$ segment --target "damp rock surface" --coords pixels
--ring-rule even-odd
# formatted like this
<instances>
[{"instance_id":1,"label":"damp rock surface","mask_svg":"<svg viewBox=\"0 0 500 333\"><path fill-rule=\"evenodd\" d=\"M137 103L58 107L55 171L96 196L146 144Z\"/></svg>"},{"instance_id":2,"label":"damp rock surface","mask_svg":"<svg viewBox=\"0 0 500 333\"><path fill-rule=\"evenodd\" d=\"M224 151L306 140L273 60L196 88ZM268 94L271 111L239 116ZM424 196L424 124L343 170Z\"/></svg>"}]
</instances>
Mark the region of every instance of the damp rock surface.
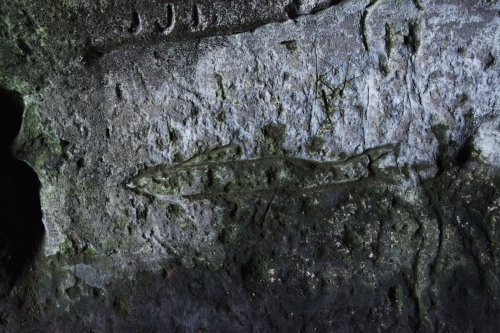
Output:
<instances>
[{"instance_id":1,"label":"damp rock surface","mask_svg":"<svg viewBox=\"0 0 500 333\"><path fill-rule=\"evenodd\" d=\"M3 331L224 331L494 331L499 325L500 187L500 91L499 42L500 2L494 0L468 1L426 0L158 1L141 4L131 1L55 1L35 2L8 0L0 10L0 87L22 94L24 102L23 126L11 150L35 171L40 182L40 204L44 229L42 244L34 259L26 260L21 275L0 297L0 324ZM1 245L2 259L12 247Z\"/></svg>"}]
</instances>

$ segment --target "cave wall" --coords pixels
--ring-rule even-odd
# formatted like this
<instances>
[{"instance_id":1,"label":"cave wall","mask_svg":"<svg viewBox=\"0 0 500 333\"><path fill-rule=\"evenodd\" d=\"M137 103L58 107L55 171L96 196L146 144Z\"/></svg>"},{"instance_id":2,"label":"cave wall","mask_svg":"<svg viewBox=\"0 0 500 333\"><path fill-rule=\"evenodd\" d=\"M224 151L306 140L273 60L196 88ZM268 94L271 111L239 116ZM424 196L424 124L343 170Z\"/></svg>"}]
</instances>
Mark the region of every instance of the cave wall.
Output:
<instances>
[{"instance_id":1,"label":"cave wall","mask_svg":"<svg viewBox=\"0 0 500 333\"><path fill-rule=\"evenodd\" d=\"M144 330L319 331L431 331L494 330L499 324L499 195L499 39L500 5L498 1L395 0L345 1L158 1L141 4L131 1L50 1L37 3L9 0L1 7L0 87L23 95L23 125L11 150L38 174L44 238L34 259L27 255L23 274L10 286L0 305L0 323L7 332L23 329L121 331ZM10 216L2 225L17 222Z\"/></svg>"}]
</instances>

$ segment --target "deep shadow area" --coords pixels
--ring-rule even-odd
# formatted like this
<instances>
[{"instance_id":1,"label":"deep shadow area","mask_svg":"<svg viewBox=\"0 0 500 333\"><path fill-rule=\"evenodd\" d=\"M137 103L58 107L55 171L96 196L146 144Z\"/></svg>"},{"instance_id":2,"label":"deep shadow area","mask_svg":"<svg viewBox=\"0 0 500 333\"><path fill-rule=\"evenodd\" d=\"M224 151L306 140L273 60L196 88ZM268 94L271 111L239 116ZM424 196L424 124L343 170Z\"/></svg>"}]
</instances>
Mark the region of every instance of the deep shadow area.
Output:
<instances>
[{"instance_id":1,"label":"deep shadow area","mask_svg":"<svg viewBox=\"0 0 500 333\"><path fill-rule=\"evenodd\" d=\"M11 150L12 144L21 127L24 104L22 98L19 93L0 88L0 219L0 297L6 296L12 288L34 256L41 243L44 233L39 194L40 184L36 173L25 162L17 160L13 155Z\"/></svg>"}]
</instances>

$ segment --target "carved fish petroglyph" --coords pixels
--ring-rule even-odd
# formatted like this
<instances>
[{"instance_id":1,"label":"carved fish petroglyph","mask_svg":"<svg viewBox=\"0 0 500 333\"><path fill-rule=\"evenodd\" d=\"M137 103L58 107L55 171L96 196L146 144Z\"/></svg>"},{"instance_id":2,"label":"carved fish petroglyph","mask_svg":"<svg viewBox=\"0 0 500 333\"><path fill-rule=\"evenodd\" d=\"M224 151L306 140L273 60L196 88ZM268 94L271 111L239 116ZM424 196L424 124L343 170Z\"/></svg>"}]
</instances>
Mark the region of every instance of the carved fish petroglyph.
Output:
<instances>
[{"instance_id":1,"label":"carved fish petroglyph","mask_svg":"<svg viewBox=\"0 0 500 333\"><path fill-rule=\"evenodd\" d=\"M269 156L256 159L237 160L220 157L227 152L238 152L240 147L233 144L220 147L181 163L172 165L159 165L145 168L127 181L126 186L138 193L160 197L182 196L188 198L207 198L220 195L236 196L256 194L268 192L298 192L323 189L333 187L343 183L358 181L370 175L370 165L375 161L395 150L395 145L387 145L372 149L343 161L333 162L320 162L302 158L283 156Z\"/></svg>"}]
</instances>

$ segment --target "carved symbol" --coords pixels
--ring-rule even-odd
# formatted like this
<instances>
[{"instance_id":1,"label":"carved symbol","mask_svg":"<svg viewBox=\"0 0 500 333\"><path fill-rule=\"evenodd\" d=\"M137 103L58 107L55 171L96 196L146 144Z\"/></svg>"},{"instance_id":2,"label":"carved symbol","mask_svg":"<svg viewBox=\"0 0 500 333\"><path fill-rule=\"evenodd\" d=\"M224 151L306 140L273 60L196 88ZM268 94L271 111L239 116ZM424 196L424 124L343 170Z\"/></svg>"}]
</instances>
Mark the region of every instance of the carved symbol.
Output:
<instances>
[{"instance_id":1,"label":"carved symbol","mask_svg":"<svg viewBox=\"0 0 500 333\"><path fill-rule=\"evenodd\" d=\"M132 21L128 31L133 34L138 34L142 29L142 25L141 18L138 12L133 12L132 15Z\"/></svg>"},{"instance_id":2,"label":"carved symbol","mask_svg":"<svg viewBox=\"0 0 500 333\"><path fill-rule=\"evenodd\" d=\"M365 51L369 52L370 50L369 43L369 39L370 35L368 25L368 19L373 13L378 5L384 1L380 0L370 0L369 4L366 6L364 11L361 17L360 28L361 39L364 47ZM420 11L422 11L426 8L422 5L420 0L412 0L413 5ZM412 47L413 54L417 52L419 47ZM410 25L410 29L414 29L415 27ZM410 30L410 35L413 34ZM390 50L388 54L390 57ZM387 36L387 29L386 34ZM387 44L386 47L387 49Z\"/></svg>"},{"instance_id":3,"label":"carved symbol","mask_svg":"<svg viewBox=\"0 0 500 333\"><path fill-rule=\"evenodd\" d=\"M156 22L158 29L162 34L166 35L170 34L173 30L175 26L176 21L175 14L175 8L173 4L167 4L166 9L166 18L164 19L157 19Z\"/></svg>"},{"instance_id":4,"label":"carved symbol","mask_svg":"<svg viewBox=\"0 0 500 333\"><path fill-rule=\"evenodd\" d=\"M197 4L194 4L192 12L192 28L196 29L200 24L201 13L199 8Z\"/></svg>"},{"instance_id":5,"label":"carved symbol","mask_svg":"<svg viewBox=\"0 0 500 333\"><path fill-rule=\"evenodd\" d=\"M344 118L344 108L339 104L333 103L336 101L344 98L346 89L349 88L357 94L358 93L353 81L361 77L362 76L354 76L349 78L349 74L351 69L351 63L355 63L351 60L348 61L342 83L338 86L328 82L328 77L332 72L334 76L338 74L338 69L332 64L326 60L316 55L316 85L315 89L316 93L316 98L321 100L323 102L328 120L332 123L331 117L335 110L339 110L341 117ZM330 70L323 74L319 74L318 67L318 58L330 66ZM356 65L356 67L360 67Z\"/></svg>"},{"instance_id":6,"label":"carved symbol","mask_svg":"<svg viewBox=\"0 0 500 333\"><path fill-rule=\"evenodd\" d=\"M257 159L240 160L234 159L241 148L233 144L221 147L217 148L176 165L158 165L144 169L127 181L126 186L139 193L162 198L181 196L191 199L201 199L228 195L233 197L238 196L258 195L268 193L304 193L310 191L319 191L337 186L341 184L358 181L370 175L371 162L395 150L393 145L382 146L340 162L320 162L301 158L281 156L270 156Z\"/></svg>"}]
</instances>

